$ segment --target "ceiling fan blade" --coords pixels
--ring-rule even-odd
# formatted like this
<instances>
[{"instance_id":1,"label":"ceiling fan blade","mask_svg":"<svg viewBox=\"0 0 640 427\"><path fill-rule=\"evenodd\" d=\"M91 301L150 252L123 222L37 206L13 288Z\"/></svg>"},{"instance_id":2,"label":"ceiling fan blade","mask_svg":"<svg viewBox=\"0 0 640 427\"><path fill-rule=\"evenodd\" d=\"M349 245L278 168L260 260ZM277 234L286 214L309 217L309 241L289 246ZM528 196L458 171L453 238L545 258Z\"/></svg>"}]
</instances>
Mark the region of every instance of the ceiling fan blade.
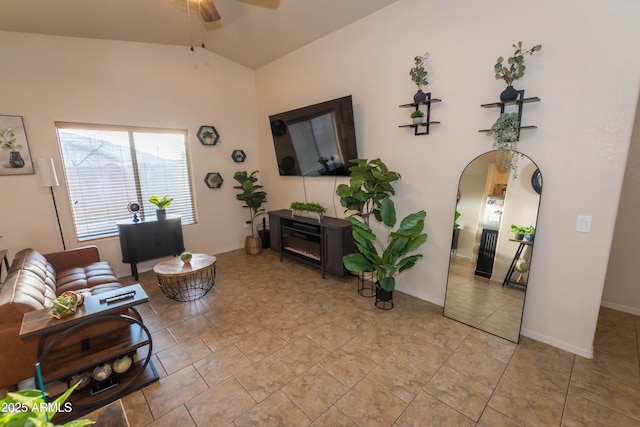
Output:
<instances>
[{"instance_id":1,"label":"ceiling fan blade","mask_svg":"<svg viewBox=\"0 0 640 427\"><path fill-rule=\"evenodd\" d=\"M199 0L199 8L201 16L204 22L212 22L220 20L221 18L212 0Z\"/></svg>"}]
</instances>

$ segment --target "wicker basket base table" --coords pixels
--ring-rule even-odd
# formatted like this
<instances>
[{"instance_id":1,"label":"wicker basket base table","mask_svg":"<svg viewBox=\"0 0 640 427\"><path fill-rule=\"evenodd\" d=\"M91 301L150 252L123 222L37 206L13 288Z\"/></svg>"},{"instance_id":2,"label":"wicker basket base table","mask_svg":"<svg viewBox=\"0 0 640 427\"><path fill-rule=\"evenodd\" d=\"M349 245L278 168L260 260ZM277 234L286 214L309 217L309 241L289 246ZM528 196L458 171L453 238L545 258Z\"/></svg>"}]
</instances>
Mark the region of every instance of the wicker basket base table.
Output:
<instances>
[{"instance_id":1,"label":"wicker basket base table","mask_svg":"<svg viewBox=\"0 0 640 427\"><path fill-rule=\"evenodd\" d=\"M215 283L216 275L215 265L216 257L211 255L201 254L193 254L190 263L183 263L178 256L169 260L163 261L155 265L154 270L158 279L158 285L164 295L172 299L183 302L193 301L204 296L208 291L212 289Z\"/></svg>"}]
</instances>

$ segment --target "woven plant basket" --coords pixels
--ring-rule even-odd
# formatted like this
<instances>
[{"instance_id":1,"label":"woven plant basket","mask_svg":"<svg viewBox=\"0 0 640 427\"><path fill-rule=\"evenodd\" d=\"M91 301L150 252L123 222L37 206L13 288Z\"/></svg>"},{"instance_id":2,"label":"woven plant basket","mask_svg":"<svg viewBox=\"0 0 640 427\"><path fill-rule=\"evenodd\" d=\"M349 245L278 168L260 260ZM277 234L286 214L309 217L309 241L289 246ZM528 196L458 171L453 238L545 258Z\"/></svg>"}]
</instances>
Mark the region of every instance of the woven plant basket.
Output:
<instances>
[{"instance_id":1,"label":"woven plant basket","mask_svg":"<svg viewBox=\"0 0 640 427\"><path fill-rule=\"evenodd\" d=\"M260 236L247 236L245 240L245 249L246 253L250 255L254 255L258 254L262 252L262 242Z\"/></svg>"}]
</instances>

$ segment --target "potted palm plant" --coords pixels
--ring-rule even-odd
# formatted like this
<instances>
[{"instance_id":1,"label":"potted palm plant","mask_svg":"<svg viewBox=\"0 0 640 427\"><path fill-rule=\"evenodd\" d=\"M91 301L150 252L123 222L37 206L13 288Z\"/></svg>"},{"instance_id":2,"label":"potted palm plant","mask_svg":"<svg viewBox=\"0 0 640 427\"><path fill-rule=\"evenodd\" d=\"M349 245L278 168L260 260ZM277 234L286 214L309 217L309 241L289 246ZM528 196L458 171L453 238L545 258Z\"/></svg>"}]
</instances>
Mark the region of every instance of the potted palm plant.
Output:
<instances>
[{"instance_id":1,"label":"potted palm plant","mask_svg":"<svg viewBox=\"0 0 640 427\"><path fill-rule=\"evenodd\" d=\"M420 254L408 255L419 248L427 239L427 234L423 233L424 225L425 211L423 210L410 214L401 220L399 227L394 231L397 220L395 207L393 201L388 197L380 201L380 211L382 222L386 228L386 236L380 237L375 234L369 226L353 215L347 218L352 224L352 233L359 253L348 254L342 258L345 266L350 272L374 272L376 283L376 307L384 309L393 308L392 298L395 287L395 277L400 273L413 267L418 260L424 256Z\"/></svg>"},{"instance_id":2,"label":"potted palm plant","mask_svg":"<svg viewBox=\"0 0 640 427\"><path fill-rule=\"evenodd\" d=\"M266 212L261 207L266 200L266 192L262 191L263 186L255 183L258 181L257 175L258 171L254 171L249 174L245 171L238 171L234 174L234 178L240 185L234 186L235 189L242 190L236 196L237 200L244 202L244 207L249 208L250 218L250 229L251 233L245 238L245 250L247 254L254 255L262 252L262 244L260 236L255 234L255 219Z\"/></svg>"}]
</instances>

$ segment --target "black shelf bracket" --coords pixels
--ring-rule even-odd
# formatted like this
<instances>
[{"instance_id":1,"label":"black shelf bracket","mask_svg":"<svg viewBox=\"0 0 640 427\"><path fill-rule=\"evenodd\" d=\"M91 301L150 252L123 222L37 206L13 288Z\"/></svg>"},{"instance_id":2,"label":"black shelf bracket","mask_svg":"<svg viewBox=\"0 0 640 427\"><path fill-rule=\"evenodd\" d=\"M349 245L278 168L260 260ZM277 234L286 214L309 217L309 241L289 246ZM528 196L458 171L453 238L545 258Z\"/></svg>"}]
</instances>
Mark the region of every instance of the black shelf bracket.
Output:
<instances>
[{"instance_id":1,"label":"black shelf bracket","mask_svg":"<svg viewBox=\"0 0 640 427\"><path fill-rule=\"evenodd\" d=\"M425 120L424 122L415 124L401 125L398 127L403 128L414 128L414 135L428 135L430 130L430 125L435 124L439 124L439 121L431 121L430 117L431 109L431 104L437 102L441 102L441 99L432 98L430 92L426 94L428 98L424 101L417 103L404 104L399 106L401 108L414 108L414 111L418 111L422 105L426 105Z\"/></svg>"}]
</instances>

